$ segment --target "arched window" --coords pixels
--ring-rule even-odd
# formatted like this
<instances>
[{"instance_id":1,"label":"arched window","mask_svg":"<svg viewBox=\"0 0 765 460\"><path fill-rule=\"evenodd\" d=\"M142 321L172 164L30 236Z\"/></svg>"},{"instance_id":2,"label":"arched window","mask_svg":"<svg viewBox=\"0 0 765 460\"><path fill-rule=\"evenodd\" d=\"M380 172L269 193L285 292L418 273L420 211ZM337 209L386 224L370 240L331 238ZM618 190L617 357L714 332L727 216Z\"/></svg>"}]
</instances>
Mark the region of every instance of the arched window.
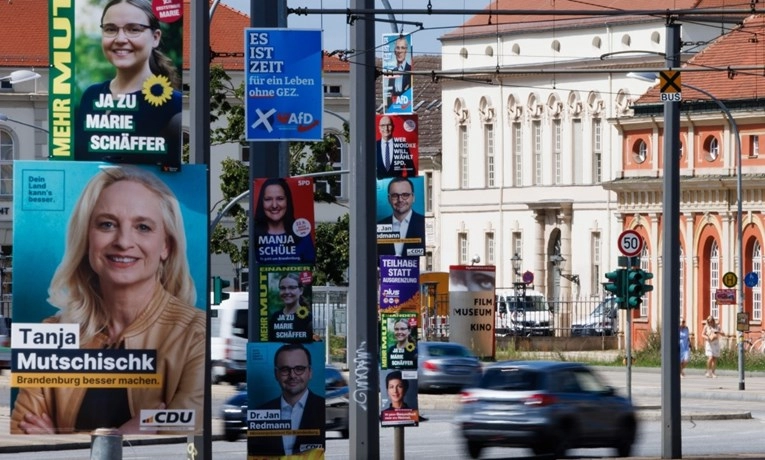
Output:
<instances>
[{"instance_id":1,"label":"arched window","mask_svg":"<svg viewBox=\"0 0 765 460\"><path fill-rule=\"evenodd\" d=\"M720 259L719 248L716 242L713 242L709 252L709 281L708 285L710 288L710 315L717 320L719 319L719 312L717 303L715 300L715 290L719 287L720 275Z\"/></svg>"},{"instance_id":2,"label":"arched window","mask_svg":"<svg viewBox=\"0 0 765 460\"><path fill-rule=\"evenodd\" d=\"M762 279L761 281L762 273L762 249L759 241L756 241L753 246L751 255L752 265L752 270L757 276L758 282L756 286L752 288L752 321L762 321Z\"/></svg>"},{"instance_id":3,"label":"arched window","mask_svg":"<svg viewBox=\"0 0 765 460\"><path fill-rule=\"evenodd\" d=\"M14 143L11 134L7 131L0 129L0 195L7 196L12 196L13 192L13 171L14 149Z\"/></svg>"},{"instance_id":4,"label":"arched window","mask_svg":"<svg viewBox=\"0 0 765 460\"><path fill-rule=\"evenodd\" d=\"M679 276L678 283L680 287L679 290L679 309L681 317L686 317L684 306L684 293L685 273L684 256L683 249L681 246L679 249Z\"/></svg>"},{"instance_id":5,"label":"arched window","mask_svg":"<svg viewBox=\"0 0 765 460\"><path fill-rule=\"evenodd\" d=\"M645 271L650 271L650 254L648 250L648 245L644 243L640 258L640 268ZM651 302L652 294L648 293L643 295L642 301L640 305L640 317L647 317L648 315L649 307Z\"/></svg>"}]
</instances>

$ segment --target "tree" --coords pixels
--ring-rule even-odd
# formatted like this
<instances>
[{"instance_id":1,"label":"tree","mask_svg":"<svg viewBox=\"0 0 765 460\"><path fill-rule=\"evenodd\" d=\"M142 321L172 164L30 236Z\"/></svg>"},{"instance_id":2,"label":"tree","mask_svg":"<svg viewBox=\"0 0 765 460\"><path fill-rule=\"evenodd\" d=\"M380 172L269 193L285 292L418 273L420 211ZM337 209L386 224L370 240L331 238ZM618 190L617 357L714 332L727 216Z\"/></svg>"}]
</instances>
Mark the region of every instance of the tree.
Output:
<instances>
[{"instance_id":1,"label":"tree","mask_svg":"<svg viewBox=\"0 0 765 460\"><path fill-rule=\"evenodd\" d=\"M224 125L211 130L211 145L220 145L234 143L245 145L244 128L245 118L243 101L244 85L235 86L229 75L219 66L212 66L210 71L211 123L225 121ZM345 275L349 262L349 219L347 214L336 222L318 224L316 230L317 261L315 265L315 284L348 284ZM233 225L226 227L219 225L212 231L210 249L216 254L228 254L233 265L247 268L249 247L248 232L248 220L245 208L236 203L227 213L233 218ZM327 136L320 142L292 142L289 148L290 163L289 172L291 176L332 171L334 158L340 147L335 136ZM221 187L223 201L213 204L213 210L218 210L249 189L249 167L238 160L227 158L222 162ZM336 202L335 196L330 192L338 182L340 175L331 175L320 179L326 187L316 187L313 200L324 202ZM349 139L349 126L344 124L343 138Z\"/></svg>"}]
</instances>

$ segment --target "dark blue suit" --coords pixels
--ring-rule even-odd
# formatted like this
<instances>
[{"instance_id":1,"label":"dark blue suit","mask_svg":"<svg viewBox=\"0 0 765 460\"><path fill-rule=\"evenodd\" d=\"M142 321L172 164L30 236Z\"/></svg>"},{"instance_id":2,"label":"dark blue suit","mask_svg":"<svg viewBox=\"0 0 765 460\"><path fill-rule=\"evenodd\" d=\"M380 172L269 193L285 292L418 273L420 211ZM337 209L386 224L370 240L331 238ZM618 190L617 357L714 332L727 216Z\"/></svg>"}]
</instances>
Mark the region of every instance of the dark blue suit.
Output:
<instances>
[{"instance_id":1,"label":"dark blue suit","mask_svg":"<svg viewBox=\"0 0 765 460\"><path fill-rule=\"evenodd\" d=\"M325 448L325 400L309 390L299 427L300 430L318 430L319 436L305 435L297 435L293 450L293 454L301 453L301 446L314 448L318 446ZM248 455L269 455L278 456L285 455L282 436L258 436L256 437L248 437ZM262 404L258 409L281 409L281 396Z\"/></svg>"},{"instance_id":2,"label":"dark blue suit","mask_svg":"<svg viewBox=\"0 0 765 460\"><path fill-rule=\"evenodd\" d=\"M382 140L376 141L376 174L378 179L397 177L417 177L417 172L412 155L409 149L404 143L392 141L394 151L392 155L392 162L387 169L385 166L382 149ZM403 165L393 166L398 161L402 161Z\"/></svg>"},{"instance_id":3,"label":"dark blue suit","mask_svg":"<svg viewBox=\"0 0 765 460\"><path fill-rule=\"evenodd\" d=\"M409 256L409 249L419 249L421 253L415 255L424 255L425 241L425 219L423 215L413 211L412 213L406 235L402 235L402 238L420 238L420 243L404 243L403 250L401 256ZM378 256L383 255L395 255L395 247L393 243L377 244ZM377 224L392 224L394 216L390 215L377 222Z\"/></svg>"}]
</instances>

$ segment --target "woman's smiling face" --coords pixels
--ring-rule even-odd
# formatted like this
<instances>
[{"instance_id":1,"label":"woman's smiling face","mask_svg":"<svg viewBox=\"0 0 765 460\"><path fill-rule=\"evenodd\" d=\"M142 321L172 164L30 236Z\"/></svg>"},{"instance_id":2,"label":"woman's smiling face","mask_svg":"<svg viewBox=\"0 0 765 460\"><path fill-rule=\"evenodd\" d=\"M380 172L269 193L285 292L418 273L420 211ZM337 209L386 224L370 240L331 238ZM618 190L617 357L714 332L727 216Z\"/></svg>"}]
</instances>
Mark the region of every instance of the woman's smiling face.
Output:
<instances>
[{"instance_id":1,"label":"woman's smiling face","mask_svg":"<svg viewBox=\"0 0 765 460\"><path fill-rule=\"evenodd\" d=\"M154 48L159 45L161 34L160 30L155 30L138 26L149 26L149 18L142 10L128 3L123 2L114 5L104 12L102 20L102 29L106 24L110 27L117 26L117 36L109 37L102 33L102 49L107 60L118 69L139 71L148 66L149 59ZM134 37L126 35L126 28L129 24L136 25L135 30L144 29Z\"/></svg>"},{"instance_id":2,"label":"woman's smiling face","mask_svg":"<svg viewBox=\"0 0 765 460\"><path fill-rule=\"evenodd\" d=\"M102 289L133 286L148 285L156 282L161 262L169 256L168 238L163 222L163 216L158 197L142 184L131 181L119 181L104 189L98 199L91 215L88 236L88 257L91 267L99 278Z\"/></svg>"},{"instance_id":3,"label":"woman's smiling face","mask_svg":"<svg viewBox=\"0 0 765 460\"><path fill-rule=\"evenodd\" d=\"M264 191L262 204L267 218L271 221L276 222L280 222L285 217L287 206L287 200L286 195L283 189L280 185L273 184L266 187Z\"/></svg>"}]
</instances>

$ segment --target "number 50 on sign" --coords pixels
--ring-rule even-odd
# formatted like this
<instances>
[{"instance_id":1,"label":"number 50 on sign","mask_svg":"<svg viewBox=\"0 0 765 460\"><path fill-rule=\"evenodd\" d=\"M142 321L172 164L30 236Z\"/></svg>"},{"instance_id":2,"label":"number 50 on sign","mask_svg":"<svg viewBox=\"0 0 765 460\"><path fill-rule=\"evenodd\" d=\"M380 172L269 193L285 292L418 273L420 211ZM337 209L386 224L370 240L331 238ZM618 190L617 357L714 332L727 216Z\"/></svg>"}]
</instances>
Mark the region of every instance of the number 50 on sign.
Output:
<instances>
[{"instance_id":1,"label":"number 50 on sign","mask_svg":"<svg viewBox=\"0 0 765 460\"><path fill-rule=\"evenodd\" d=\"M643 239L635 230L625 230L618 236L618 247L621 253L626 256L631 257L637 256L642 252L643 246Z\"/></svg>"}]
</instances>

